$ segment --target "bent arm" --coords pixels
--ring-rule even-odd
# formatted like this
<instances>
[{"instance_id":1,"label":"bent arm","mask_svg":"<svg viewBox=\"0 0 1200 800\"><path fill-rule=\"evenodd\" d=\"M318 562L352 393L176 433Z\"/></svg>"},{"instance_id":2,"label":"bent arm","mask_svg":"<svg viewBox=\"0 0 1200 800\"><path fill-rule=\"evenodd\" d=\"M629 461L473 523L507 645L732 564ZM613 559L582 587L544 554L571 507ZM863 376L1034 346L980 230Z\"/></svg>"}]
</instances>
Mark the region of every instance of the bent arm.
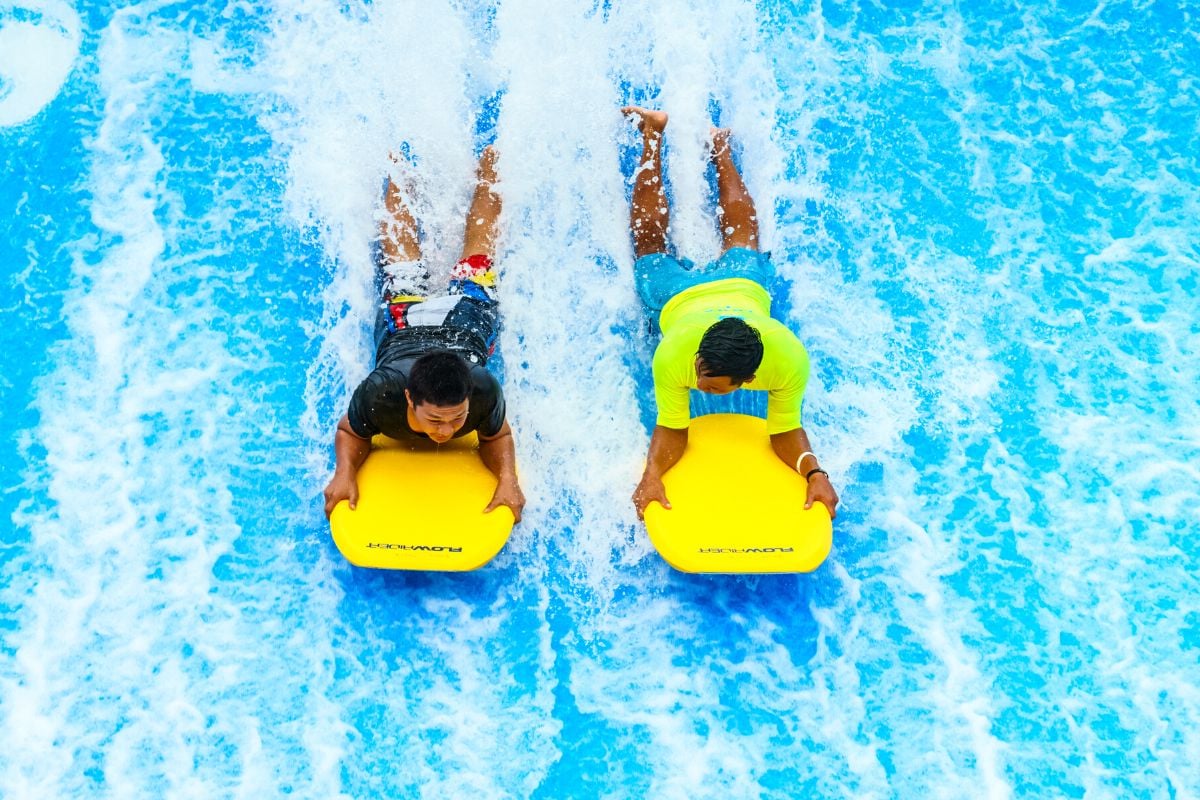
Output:
<instances>
[{"instance_id":1,"label":"bent arm","mask_svg":"<svg viewBox=\"0 0 1200 800\"><path fill-rule=\"evenodd\" d=\"M774 434L770 437L772 448L780 460L803 476L820 467L818 459L812 452L812 446L804 429L800 427L785 432ZM814 502L822 502L827 508L832 519L836 517L836 509L839 499L827 475L819 471L808 480L807 498L805 508L810 508Z\"/></svg>"},{"instance_id":2,"label":"bent arm","mask_svg":"<svg viewBox=\"0 0 1200 800\"><path fill-rule=\"evenodd\" d=\"M501 505L507 505L513 512L515 522L520 522L526 500L520 488L516 473L515 441L509 423L505 421L499 431L492 437L479 436L480 442L479 455L484 464L497 478L498 484L490 504L485 509L486 514Z\"/></svg>"},{"instance_id":3,"label":"bent arm","mask_svg":"<svg viewBox=\"0 0 1200 800\"><path fill-rule=\"evenodd\" d=\"M370 451L370 440L359 436L351 429L347 415L343 415L337 426L334 445L335 453L335 469L334 474L324 491L326 517L330 516L334 507L342 500L348 500L352 510L356 507L358 497L357 482L357 473Z\"/></svg>"},{"instance_id":4,"label":"bent arm","mask_svg":"<svg viewBox=\"0 0 1200 800\"><path fill-rule=\"evenodd\" d=\"M654 430L651 439L645 475L651 475L660 479L664 474L680 460L686 447L688 439L688 428L676 429L657 425Z\"/></svg>"},{"instance_id":5,"label":"bent arm","mask_svg":"<svg viewBox=\"0 0 1200 800\"><path fill-rule=\"evenodd\" d=\"M657 425L652 434L646 467L640 482L633 496L633 500L639 519L643 519L645 508L652 502L656 501L669 510L670 506L661 477L680 460L686 448L688 439L688 428L676 429Z\"/></svg>"}]
</instances>

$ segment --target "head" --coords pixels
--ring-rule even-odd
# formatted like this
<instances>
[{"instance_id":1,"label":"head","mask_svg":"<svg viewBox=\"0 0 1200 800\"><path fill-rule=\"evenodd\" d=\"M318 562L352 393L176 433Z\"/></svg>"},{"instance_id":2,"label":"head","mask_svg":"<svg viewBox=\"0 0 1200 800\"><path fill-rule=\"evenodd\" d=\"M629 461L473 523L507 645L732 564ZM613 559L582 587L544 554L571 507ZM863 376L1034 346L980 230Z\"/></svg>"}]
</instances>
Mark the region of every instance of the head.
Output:
<instances>
[{"instance_id":1,"label":"head","mask_svg":"<svg viewBox=\"0 0 1200 800\"><path fill-rule=\"evenodd\" d=\"M470 367L462 357L450 351L440 350L425 354L415 361L408 377L408 387L405 392L417 432L424 433L438 443L446 442L465 424L469 408L469 396L471 388Z\"/></svg>"},{"instance_id":2,"label":"head","mask_svg":"<svg viewBox=\"0 0 1200 800\"><path fill-rule=\"evenodd\" d=\"M730 393L744 384L752 381L763 357L763 346L759 332L739 317L727 317L712 325L705 333L700 342L695 364L697 373L697 387L705 393L720 395Z\"/></svg>"}]
</instances>

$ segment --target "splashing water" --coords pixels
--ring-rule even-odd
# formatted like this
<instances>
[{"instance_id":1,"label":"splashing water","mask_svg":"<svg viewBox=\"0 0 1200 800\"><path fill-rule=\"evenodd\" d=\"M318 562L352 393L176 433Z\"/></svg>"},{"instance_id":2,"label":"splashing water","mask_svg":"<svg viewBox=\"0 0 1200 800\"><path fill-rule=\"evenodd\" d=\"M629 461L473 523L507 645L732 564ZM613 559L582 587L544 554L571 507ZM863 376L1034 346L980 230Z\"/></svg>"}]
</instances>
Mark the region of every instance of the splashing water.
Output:
<instances>
[{"instance_id":1,"label":"splashing water","mask_svg":"<svg viewBox=\"0 0 1200 800\"><path fill-rule=\"evenodd\" d=\"M962 8L937 2L876 6L701 0L654 2L233 2L214 9L158 2L1 4L0 87L3 282L4 518L10 519L0 557L0 796L854 797L1197 796L1200 714L1195 563L1200 410L1197 405L1198 109L1196 6ZM665 168L680 253L703 262L719 250L706 143L710 124L729 125L777 272L776 310L803 338L814 361L804 421L843 498L830 561L811 576L689 576L672 572L652 551L630 505L653 418L646 325L634 294L627 203L638 138L616 109L634 101L670 111ZM506 550L487 569L464 575L374 573L346 566L329 540L318 497L331 465L332 427L371 361L372 244L390 152L405 159L428 259L442 280L459 249L478 149L493 140L501 154L501 373L529 505Z\"/></svg>"}]
</instances>

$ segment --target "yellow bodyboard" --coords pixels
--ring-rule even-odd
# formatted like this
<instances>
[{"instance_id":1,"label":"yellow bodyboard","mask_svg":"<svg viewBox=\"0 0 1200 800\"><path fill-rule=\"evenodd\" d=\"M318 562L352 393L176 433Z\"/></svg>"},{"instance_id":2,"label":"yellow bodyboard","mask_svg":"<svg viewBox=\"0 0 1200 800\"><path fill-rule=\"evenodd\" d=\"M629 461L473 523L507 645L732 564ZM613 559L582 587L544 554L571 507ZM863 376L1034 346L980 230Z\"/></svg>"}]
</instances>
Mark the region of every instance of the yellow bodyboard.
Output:
<instances>
[{"instance_id":1,"label":"yellow bodyboard","mask_svg":"<svg viewBox=\"0 0 1200 800\"><path fill-rule=\"evenodd\" d=\"M826 507L820 503L805 511L806 480L780 461L772 449L764 419L740 414L713 414L692 419L687 446L681 460L664 475L664 485L672 510L652 502L645 510L645 521L650 540L666 562L679 571L695 573L776 573L813 572L826 558L832 545L832 523Z\"/></svg>"},{"instance_id":2,"label":"yellow bodyboard","mask_svg":"<svg viewBox=\"0 0 1200 800\"><path fill-rule=\"evenodd\" d=\"M358 473L359 501L353 511L345 500L336 505L329 520L334 541L345 558L355 566L397 570L468 571L481 567L497 555L507 541L515 520L510 508L502 506L487 514L483 513L495 490L498 480L481 462L475 433L439 446L431 442L406 443L376 435L373 448Z\"/></svg>"}]
</instances>

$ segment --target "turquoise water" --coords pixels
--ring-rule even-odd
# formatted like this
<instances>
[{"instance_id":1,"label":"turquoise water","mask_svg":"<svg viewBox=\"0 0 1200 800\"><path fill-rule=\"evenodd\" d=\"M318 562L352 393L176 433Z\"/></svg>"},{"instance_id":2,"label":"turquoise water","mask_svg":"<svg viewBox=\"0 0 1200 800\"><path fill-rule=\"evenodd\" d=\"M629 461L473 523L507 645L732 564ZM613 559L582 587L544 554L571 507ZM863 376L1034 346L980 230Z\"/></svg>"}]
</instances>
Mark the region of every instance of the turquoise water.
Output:
<instances>
[{"instance_id":1,"label":"turquoise water","mask_svg":"<svg viewBox=\"0 0 1200 800\"><path fill-rule=\"evenodd\" d=\"M1195 575L1200 447L1197 271L1200 260L1200 44L1195 3L1027 4L659 2L100 3L0 2L0 310L4 548L0 549L0 797L1195 797L1200 795L1200 613ZM614 109L633 100L671 111L667 173L680 252L701 262L718 250L703 142L713 112L731 127L779 274L778 305L814 358L805 423L843 498L830 559L812 576L688 576L670 571L652 551L628 501L641 469L650 417L647 343L634 295L625 180L637 137ZM413 156L429 253L447 267L459 244L475 151L496 140L505 197L503 374L529 508L504 553L483 571L466 575L384 574L347 567L331 543L320 507L334 423L370 362L370 235L388 149L404 142Z\"/></svg>"}]
</instances>

